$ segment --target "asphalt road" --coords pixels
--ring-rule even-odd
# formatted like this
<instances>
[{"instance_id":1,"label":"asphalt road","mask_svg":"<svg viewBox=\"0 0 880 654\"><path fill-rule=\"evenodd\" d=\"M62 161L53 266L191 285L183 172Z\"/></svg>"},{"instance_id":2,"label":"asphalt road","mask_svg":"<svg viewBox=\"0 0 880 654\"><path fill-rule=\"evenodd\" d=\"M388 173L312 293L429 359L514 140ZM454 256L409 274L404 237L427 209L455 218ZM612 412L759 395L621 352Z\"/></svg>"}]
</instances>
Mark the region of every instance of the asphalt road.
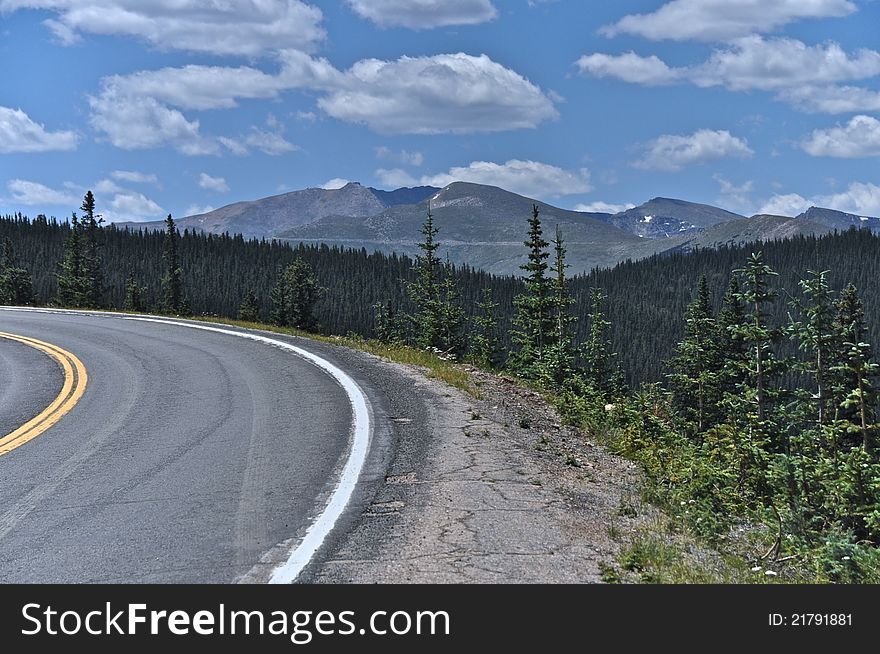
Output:
<instances>
[{"instance_id":1,"label":"asphalt road","mask_svg":"<svg viewBox=\"0 0 880 654\"><path fill-rule=\"evenodd\" d=\"M136 582L226 583L243 580L262 581L306 532L332 496L350 454L353 411L349 396L327 373L293 354L260 342L173 325L133 321L110 315L17 312L0 309L0 331L42 340L74 353L85 364L89 380L84 396L60 422L34 440L0 458L0 582ZM370 363L341 349L292 338L280 338L313 351L351 373L369 401L372 444L356 488L325 548L353 525L390 459L394 435L387 418L387 391L371 381ZM20 344L0 340L0 424L4 430L38 413L57 393L62 381L59 367L47 357Z\"/></svg>"}]
</instances>

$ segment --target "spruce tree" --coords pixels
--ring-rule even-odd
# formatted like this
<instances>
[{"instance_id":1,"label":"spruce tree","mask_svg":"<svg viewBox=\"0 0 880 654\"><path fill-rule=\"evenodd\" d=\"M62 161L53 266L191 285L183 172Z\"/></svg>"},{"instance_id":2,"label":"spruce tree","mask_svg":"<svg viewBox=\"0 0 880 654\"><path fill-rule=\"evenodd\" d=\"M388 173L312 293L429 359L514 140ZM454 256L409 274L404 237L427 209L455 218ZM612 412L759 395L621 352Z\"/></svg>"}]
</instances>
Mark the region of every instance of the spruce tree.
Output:
<instances>
[{"instance_id":1,"label":"spruce tree","mask_svg":"<svg viewBox=\"0 0 880 654\"><path fill-rule=\"evenodd\" d=\"M258 322L260 310L257 295L253 290L249 290L246 294L238 310L238 319L247 322Z\"/></svg>"},{"instance_id":2,"label":"spruce tree","mask_svg":"<svg viewBox=\"0 0 880 654\"><path fill-rule=\"evenodd\" d=\"M375 326L374 331L376 339L381 342L387 344L396 344L404 342L404 329L401 323L400 317L391 299L387 299L384 303L378 303L374 305L374 314Z\"/></svg>"},{"instance_id":3,"label":"spruce tree","mask_svg":"<svg viewBox=\"0 0 880 654\"><path fill-rule=\"evenodd\" d=\"M841 406L851 425L848 432L860 435L861 443L866 452L872 452L878 431L877 405L880 398L877 386L877 377L880 372L880 367L874 360L873 349L865 337L867 329L864 318L863 304L854 285L849 283L835 304L836 314L833 327L838 334L836 371L842 375L842 396Z\"/></svg>"},{"instance_id":4,"label":"spruce tree","mask_svg":"<svg viewBox=\"0 0 880 654\"><path fill-rule=\"evenodd\" d=\"M566 262L566 250L559 225L556 226L556 237L553 241L555 257L551 268L552 278L552 306L554 329L551 341L547 349L546 368L551 384L560 389L574 373L575 361L575 351L572 334L572 327L576 320L570 311L575 302L569 291L566 270L569 266Z\"/></svg>"},{"instance_id":5,"label":"spruce tree","mask_svg":"<svg viewBox=\"0 0 880 654\"><path fill-rule=\"evenodd\" d=\"M71 216L69 237L65 243L63 257L60 263L59 270L56 274L58 289L55 303L62 307L84 307L86 303L86 286L84 282L83 269L82 234L82 226L75 212Z\"/></svg>"},{"instance_id":6,"label":"spruce tree","mask_svg":"<svg viewBox=\"0 0 880 654\"><path fill-rule=\"evenodd\" d=\"M615 387L621 383L616 372L616 355L613 351L608 334L611 324L605 317L603 309L603 304L607 297L602 289L592 288L590 292L590 309L588 338L583 347L583 356L585 364L585 377L595 390L600 392L608 399L612 398L617 390Z\"/></svg>"},{"instance_id":7,"label":"spruce tree","mask_svg":"<svg viewBox=\"0 0 880 654\"><path fill-rule=\"evenodd\" d=\"M84 291L84 306L91 308L99 308L103 305L104 287L102 264L100 235L103 218L95 212L95 198L91 191L86 191L81 208L82 214L81 224L83 245L82 262L82 271Z\"/></svg>"},{"instance_id":8,"label":"spruce tree","mask_svg":"<svg viewBox=\"0 0 880 654\"><path fill-rule=\"evenodd\" d=\"M722 395L721 387L723 358L720 349L721 342L706 278L702 275L698 285L697 296L685 312L685 338L678 345L670 366L673 372L668 376L672 386L674 407L695 427L697 433L701 433L716 423Z\"/></svg>"},{"instance_id":9,"label":"spruce tree","mask_svg":"<svg viewBox=\"0 0 880 654\"><path fill-rule=\"evenodd\" d=\"M477 313L474 318L474 330L471 340L471 356L474 362L482 368L491 370L498 367L501 350L498 332L498 322L497 313L499 305L494 301L492 287L485 287L482 292L477 307Z\"/></svg>"},{"instance_id":10,"label":"spruce tree","mask_svg":"<svg viewBox=\"0 0 880 654\"><path fill-rule=\"evenodd\" d=\"M439 244L435 239L440 230L434 226L433 217L429 203L427 217L420 230L424 240L418 244L422 254L416 257L414 268L416 279L407 286L407 292L416 309L410 320L413 326L414 344L421 349L441 349L443 345L442 332L441 271L442 262L437 255Z\"/></svg>"},{"instance_id":11,"label":"spruce tree","mask_svg":"<svg viewBox=\"0 0 880 654\"><path fill-rule=\"evenodd\" d=\"M125 289L125 294L122 307L124 311L136 312L141 313L146 311L145 289L137 283L133 275L129 275L126 282Z\"/></svg>"},{"instance_id":12,"label":"spruce tree","mask_svg":"<svg viewBox=\"0 0 880 654\"><path fill-rule=\"evenodd\" d=\"M455 270L448 260L443 270L440 285L438 324L438 349L443 353L455 357L459 356L464 349L463 336L464 312L460 305L459 294L454 275Z\"/></svg>"},{"instance_id":13,"label":"spruce tree","mask_svg":"<svg viewBox=\"0 0 880 654\"><path fill-rule=\"evenodd\" d=\"M306 330L313 330L316 326L314 314L314 307L324 290L320 286L311 266L305 261L299 258L282 270L272 294L273 309L272 314L272 321L279 326L288 326Z\"/></svg>"},{"instance_id":14,"label":"spruce tree","mask_svg":"<svg viewBox=\"0 0 880 654\"><path fill-rule=\"evenodd\" d=\"M182 273L179 251L179 242L180 236L170 213L165 220L165 233L163 257L166 271L162 279L163 300L162 305L163 310L168 313L178 315L186 313L186 303L183 290Z\"/></svg>"},{"instance_id":15,"label":"spruce tree","mask_svg":"<svg viewBox=\"0 0 880 654\"><path fill-rule=\"evenodd\" d=\"M3 243L2 252L0 252L0 304L19 306L24 306L32 304L34 299L33 294L32 281L29 271L25 268L17 266L11 240L6 238Z\"/></svg>"},{"instance_id":16,"label":"spruce tree","mask_svg":"<svg viewBox=\"0 0 880 654\"><path fill-rule=\"evenodd\" d=\"M801 370L809 375L816 390L814 413L817 427L820 431L834 415L830 403L833 397L834 375L832 370L836 337L834 326L834 310L832 292L827 280L828 271L809 271L810 278L799 282L805 299L792 301L792 305L803 314L805 320L791 324L791 333L799 342L801 349L808 353L808 360L800 366Z\"/></svg>"},{"instance_id":17,"label":"spruce tree","mask_svg":"<svg viewBox=\"0 0 880 654\"><path fill-rule=\"evenodd\" d=\"M552 288L547 276L549 254L547 250L549 244L543 237L539 206L533 205L532 215L528 222L529 226L528 237L524 243L528 252L528 261L519 267L525 272L524 291L515 297L514 302L516 313L514 320L514 329L511 334L512 341L519 348L510 361L515 372L526 378L538 378L541 373L540 366L544 362L545 350L552 337L554 329L553 302Z\"/></svg>"}]
</instances>

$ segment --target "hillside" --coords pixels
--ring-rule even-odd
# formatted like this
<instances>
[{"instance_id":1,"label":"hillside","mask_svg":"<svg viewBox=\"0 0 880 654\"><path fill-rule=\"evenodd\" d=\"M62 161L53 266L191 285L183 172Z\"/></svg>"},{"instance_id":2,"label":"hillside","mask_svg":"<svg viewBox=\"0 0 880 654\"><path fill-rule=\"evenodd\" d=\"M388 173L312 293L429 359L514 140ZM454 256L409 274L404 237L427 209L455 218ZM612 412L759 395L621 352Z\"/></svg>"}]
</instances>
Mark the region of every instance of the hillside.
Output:
<instances>
[{"instance_id":1,"label":"hillside","mask_svg":"<svg viewBox=\"0 0 880 654\"><path fill-rule=\"evenodd\" d=\"M431 187L400 189L392 192L380 191L353 182L339 189L310 188L256 200L235 203L203 214L188 216L177 221L179 228L218 234L226 233L241 234L247 238L268 238L285 229L307 224L328 216L339 215L359 217L375 215L390 206L404 202L420 201L438 189ZM150 229L162 228L163 222L157 221L145 223L122 223L118 225Z\"/></svg>"},{"instance_id":2,"label":"hillside","mask_svg":"<svg viewBox=\"0 0 880 654\"><path fill-rule=\"evenodd\" d=\"M868 228L874 231L880 231L880 218L852 214L814 206L798 216L798 219L806 220L823 225L831 229L835 229L839 231L843 231L852 227L863 228Z\"/></svg>"},{"instance_id":3,"label":"hillside","mask_svg":"<svg viewBox=\"0 0 880 654\"><path fill-rule=\"evenodd\" d=\"M623 230L638 236L651 239L667 239L699 232L718 224L742 219L743 216L712 206L667 198L657 197L637 207L612 215L603 214L600 218Z\"/></svg>"},{"instance_id":4,"label":"hillside","mask_svg":"<svg viewBox=\"0 0 880 654\"><path fill-rule=\"evenodd\" d=\"M821 235L833 230L827 226L802 218L793 218L782 216L760 214L747 218L743 218L715 225L693 236L680 247L684 250L692 250L696 248L714 248L759 241L766 242L775 240L792 238L796 236Z\"/></svg>"},{"instance_id":5,"label":"hillside","mask_svg":"<svg viewBox=\"0 0 880 654\"><path fill-rule=\"evenodd\" d=\"M652 243L620 229L600 219L604 214L590 214L561 209L496 187L458 182L449 185L431 197L430 202L445 254L455 263L465 263L498 274L515 274L525 260L522 245L533 204L539 205L546 238L552 238L558 225L567 244L572 271L584 272L596 266L609 266L627 258L648 256L669 247L669 243ZM280 232L276 237L294 242L325 242L339 245L410 254L418 253L417 243L421 240L420 230L428 209L428 201L392 207L370 217L328 216L310 224Z\"/></svg>"}]
</instances>

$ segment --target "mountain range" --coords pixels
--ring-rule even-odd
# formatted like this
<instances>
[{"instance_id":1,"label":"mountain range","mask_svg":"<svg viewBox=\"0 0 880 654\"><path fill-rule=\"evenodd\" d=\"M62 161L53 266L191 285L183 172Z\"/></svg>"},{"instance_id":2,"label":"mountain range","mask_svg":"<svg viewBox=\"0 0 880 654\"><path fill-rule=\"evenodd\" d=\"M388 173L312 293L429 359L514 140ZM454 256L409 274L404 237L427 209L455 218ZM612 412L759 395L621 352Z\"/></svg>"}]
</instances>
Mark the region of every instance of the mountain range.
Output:
<instances>
[{"instance_id":1,"label":"mountain range","mask_svg":"<svg viewBox=\"0 0 880 654\"><path fill-rule=\"evenodd\" d=\"M457 181L441 189L430 186L383 191L352 183L335 190L312 188L234 204L206 213L185 217L177 221L179 228L215 233L237 233L249 238L271 238L292 242L318 243L413 255L419 253L420 229L429 207L440 230L441 254L451 261L500 274L516 274L525 257L523 242L533 204L539 205L546 239L552 239L558 228L565 241L573 274L659 253L825 233L855 227L880 231L880 219L814 207L795 217L760 215L746 217L709 205L668 198L654 198L645 204L616 214L579 212L563 209L492 186ZM118 223L129 228L161 229L162 223Z\"/></svg>"}]
</instances>

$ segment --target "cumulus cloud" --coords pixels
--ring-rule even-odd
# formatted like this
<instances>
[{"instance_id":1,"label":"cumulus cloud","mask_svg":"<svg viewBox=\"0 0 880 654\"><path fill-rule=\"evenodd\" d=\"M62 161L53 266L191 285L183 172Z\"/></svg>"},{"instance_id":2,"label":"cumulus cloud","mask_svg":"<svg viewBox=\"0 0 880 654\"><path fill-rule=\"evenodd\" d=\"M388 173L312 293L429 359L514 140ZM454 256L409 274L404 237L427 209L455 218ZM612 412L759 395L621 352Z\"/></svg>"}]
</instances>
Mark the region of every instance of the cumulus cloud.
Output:
<instances>
[{"instance_id":1,"label":"cumulus cloud","mask_svg":"<svg viewBox=\"0 0 880 654\"><path fill-rule=\"evenodd\" d=\"M325 59L316 59L296 50L281 53L279 72L270 74L252 67L188 66L104 77L99 92L89 98L92 126L116 146L125 149L144 149L168 145L185 154L218 154L221 145L236 154L245 154L250 146L273 155L291 151L297 147L283 139L276 127L269 133L259 129L242 138L202 136L199 121L182 112L234 108L241 99L273 98L285 90L300 89L319 93L318 106L329 116L348 122L363 124L375 131L388 134L426 134L491 132L533 127L558 116L552 100L542 90L523 77L486 57L457 54L401 58L394 61L362 60L344 72L336 69Z\"/></svg>"},{"instance_id":2,"label":"cumulus cloud","mask_svg":"<svg viewBox=\"0 0 880 654\"><path fill-rule=\"evenodd\" d=\"M350 183L350 180L342 178L336 178L329 180L321 186L322 189L327 190L337 190L342 188Z\"/></svg>"},{"instance_id":3,"label":"cumulus cloud","mask_svg":"<svg viewBox=\"0 0 880 654\"><path fill-rule=\"evenodd\" d=\"M385 187L418 186L444 187L453 182L467 182L500 187L521 195L537 198L557 198L563 196L591 192L590 172L586 169L568 170L541 162L517 160L511 160L501 164L483 161L475 161L466 166L452 168L446 172L414 178L400 169L380 169L375 172Z\"/></svg>"},{"instance_id":4,"label":"cumulus cloud","mask_svg":"<svg viewBox=\"0 0 880 654\"><path fill-rule=\"evenodd\" d=\"M298 150L299 146L287 141L281 132L277 130L267 130L254 126L243 140L244 145L251 147L271 156L277 156Z\"/></svg>"},{"instance_id":5,"label":"cumulus cloud","mask_svg":"<svg viewBox=\"0 0 880 654\"><path fill-rule=\"evenodd\" d=\"M225 179L221 177L214 177L204 172L200 174L198 184L203 189L214 191L220 193L227 193L230 189Z\"/></svg>"},{"instance_id":6,"label":"cumulus cloud","mask_svg":"<svg viewBox=\"0 0 880 654\"><path fill-rule=\"evenodd\" d=\"M868 49L861 49L849 54L838 44L832 42L811 46L795 39L785 38L765 39L759 36L752 36L738 40L728 48L715 50L707 62L690 70L690 78L701 87L722 86L734 91L765 90L769 91L792 88L802 85L817 86L870 78L880 74L880 52Z\"/></svg>"},{"instance_id":7,"label":"cumulus cloud","mask_svg":"<svg viewBox=\"0 0 880 654\"><path fill-rule=\"evenodd\" d=\"M647 85L663 85L680 81L684 76L684 70L672 68L656 56L643 57L632 52L619 55L612 55L597 53L583 56L575 63L583 74L599 78L615 78L626 82Z\"/></svg>"},{"instance_id":8,"label":"cumulus cloud","mask_svg":"<svg viewBox=\"0 0 880 654\"><path fill-rule=\"evenodd\" d=\"M700 164L729 157L746 158L754 154L745 140L734 136L727 130L715 130L701 129L689 135L663 135L645 144L643 156L632 165L636 168L669 172L678 171L690 165Z\"/></svg>"},{"instance_id":9,"label":"cumulus cloud","mask_svg":"<svg viewBox=\"0 0 880 654\"><path fill-rule=\"evenodd\" d=\"M161 218L165 212L158 204L141 193L132 191L124 191L114 195L109 202L109 210L104 211L104 218L110 222L155 220Z\"/></svg>"},{"instance_id":10,"label":"cumulus cloud","mask_svg":"<svg viewBox=\"0 0 880 654\"><path fill-rule=\"evenodd\" d=\"M574 211L589 213L605 213L616 214L633 208L637 205L631 203L619 204L608 203L601 201L596 201L586 204L579 204L575 206Z\"/></svg>"},{"instance_id":11,"label":"cumulus cloud","mask_svg":"<svg viewBox=\"0 0 880 654\"><path fill-rule=\"evenodd\" d=\"M795 39L785 38L768 39L756 35L742 38L714 51L706 61L692 66L671 67L656 56L644 57L631 52L622 55L594 54L584 55L576 63L582 74L600 78L608 77L643 85L653 85L689 82L701 87L720 86L736 92L757 90L775 93L777 99L803 111L833 113L875 110L880 104L880 93L865 88L850 86L848 82L866 80L880 75L880 52L868 49L846 52L839 44L831 42L811 46Z\"/></svg>"},{"instance_id":12,"label":"cumulus cloud","mask_svg":"<svg viewBox=\"0 0 880 654\"><path fill-rule=\"evenodd\" d=\"M394 27L404 27L416 30L428 29L454 25L472 25L490 21L497 17L498 13L491 0L348 0L349 6L361 17L370 21L383 28Z\"/></svg>"},{"instance_id":13,"label":"cumulus cloud","mask_svg":"<svg viewBox=\"0 0 880 654\"><path fill-rule=\"evenodd\" d=\"M459 53L435 55L428 57L402 57L395 61L365 60L358 62L342 75L327 84L328 94L318 99L318 106L330 116L348 122L364 124L377 132L385 134L424 134L493 132L535 127L539 124L559 116L552 100L535 85L517 73L493 61L487 55L475 56Z\"/></svg>"},{"instance_id":14,"label":"cumulus cloud","mask_svg":"<svg viewBox=\"0 0 880 654\"><path fill-rule=\"evenodd\" d=\"M54 151L69 151L77 149L78 136L73 131L47 131L43 125L34 121L22 110L0 106L0 153L4 154L17 153L32 153Z\"/></svg>"},{"instance_id":15,"label":"cumulus cloud","mask_svg":"<svg viewBox=\"0 0 880 654\"><path fill-rule=\"evenodd\" d=\"M111 177L118 180L131 183L146 184L150 184L157 185L159 182L158 177L154 174L148 174L135 171L116 170L111 173Z\"/></svg>"},{"instance_id":16,"label":"cumulus cloud","mask_svg":"<svg viewBox=\"0 0 880 654\"><path fill-rule=\"evenodd\" d=\"M0 0L0 11L8 12L25 9L52 11L54 17L43 22L63 44L77 43L83 34L114 35L141 38L157 48L194 51L220 55L256 56L289 48L311 51L324 39L323 16L319 8L298 0L226 0L219 2L199 0L31 0Z\"/></svg>"},{"instance_id":17,"label":"cumulus cloud","mask_svg":"<svg viewBox=\"0 0 880 654\"><path fill-rule=\"evenodd\" d=\"M798 194L777 194L770 198L760 210L760 213L794 216L802 213L812 206L824 207L857 215L880 217L880 186L872 183L852 182L845 191L829 195L819 195L808 199Z\"/></svg>"},{"instance_id":18,"label":"cumulus cloud","mask_svg":"<svg viewBox=\"0 0 880 654\"><path fill-rule=\"evenodd\" d=\"M43 207L48 206L61 206L78 207L81 203L82 198L74 195L68 191L53 189L37 182L19 179L13 179L6 184L11 195L9 200L14 203L22 205Z\"/></svg>"},{"instance_id":19,"label":"cumulus cloud","mask_svg":"<svg viewBox=\"0 0 880 654\"><path fill-rule=\"evenodd\" d=\"M801 144L802 148L810 155L818 157L822 156L840 158L853 158L880 157L880 120L866 115L854 116L847 124L827 129L819 129L812 132Z\"/></svg>"},{"instance_id":20,"label":"cumulus cloud","mask_svg":"<svg viewBox=\"0 0 880 654\"><path fill-rule=\"evenodd\" d=\"M855 12L857 8L854 2L847 0L767 0L671 0L652 13L627 15L616 23L602 28L601 33L611 37L621 34L630 34L654 40L680 40L723 41L756 33L770 32L794 21L810 18L841 17Z\"/></svg>"}]
</instances>

